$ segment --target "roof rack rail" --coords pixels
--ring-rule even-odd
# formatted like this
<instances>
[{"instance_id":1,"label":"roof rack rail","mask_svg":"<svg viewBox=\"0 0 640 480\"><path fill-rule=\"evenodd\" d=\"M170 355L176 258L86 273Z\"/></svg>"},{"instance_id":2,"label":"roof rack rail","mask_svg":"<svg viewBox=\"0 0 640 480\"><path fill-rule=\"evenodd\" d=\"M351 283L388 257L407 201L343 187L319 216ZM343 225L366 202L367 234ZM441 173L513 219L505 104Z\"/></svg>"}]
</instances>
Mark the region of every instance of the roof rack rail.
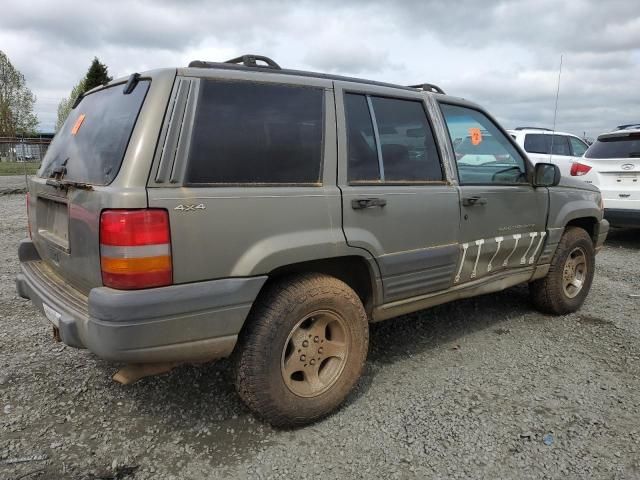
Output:
<instances>
[{"instance_id":1,"label":"roof rack rail","mask_svg":"<svg viewBox=\"0 0 640 480\"><path fill-rule=\"evenodd\" d=\"M422 83L424 84L411 85L407 86L410 88L414 88L419 90L426 91L433 93L445 94L445 93L441 88L434 84L426 83Z\"/></svg>"},{"instance_id":2,"label":"roof rack rail","mask_svg":"<svg viewBox=\"0 0 640 480\"><path fill-rule=\"evenodd\" d=\"M552 130L548 128L538 127L530 127L524 126L526 127L517 127L514 129L518 131L528 129L532 130L551 131L553 131Z\"/></svg>"},{"instance_id":3,"label":"roof rack rail","mask_svg":"<svg viewBox=\"0 0 640 480\"><path fill-rule=\"evenodd\" d=\"M634 124L630 124L620 125L616 127L616 130L621 130L632 129L640 128L640 123L632 123Z\"/></svg>"},{"instance_id":4,"label":"roof rack rail","mask_svg":"<svg viewBox=\"0 0 640 480\"><path fill-rule=\"evenodd\" d=\"M260 68L266 68L270 69L281 70L281 67L274 61L268 57L260 55L247 54L226 61L221 63L239 65L243 65L247 67ZM214 62L196 60L189 62L188 67L205 68L213 68L218 67L222 64L219 62ZM261 64L256 62L264 62Z\"/></svg>"}]
</instances>

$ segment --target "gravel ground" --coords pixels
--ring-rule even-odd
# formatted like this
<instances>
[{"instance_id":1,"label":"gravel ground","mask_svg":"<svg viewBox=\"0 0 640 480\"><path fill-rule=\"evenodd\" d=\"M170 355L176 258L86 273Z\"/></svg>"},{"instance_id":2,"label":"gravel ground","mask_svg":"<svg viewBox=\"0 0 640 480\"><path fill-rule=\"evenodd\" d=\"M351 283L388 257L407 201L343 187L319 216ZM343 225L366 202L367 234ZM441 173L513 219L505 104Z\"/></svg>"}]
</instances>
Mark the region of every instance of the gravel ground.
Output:
<instances>
[{"instance_id":1,"label":"gravel ground","mask_svg":"<svg viewBox=\"0 0 640 480\"><path fill-rule=\"evenodd\" d=\"M523 286L496 294L446 305L372 326L369 364L357 389L339 412L312 426L293 431L278 431L255 420L237 398L227 376L227 361L199 367L183 367L124 388L110 379L117 367L84 351L74 350L52 341L50 331L30 303L16 297L13 280L18 268L15 245L26 233L23 195L0 196L1 245L0 250L0 478L141 479L228 478L316 478L324 473L333 478L640 478L640 298L631 296L640 294L640 232L616 230L597 259L598 270L591 294L581 312L556 319L533 311Z\"/></svg>"},{"instance_id":2,"label":"gravel ground","mask_svg":"<svg viewBox=\"0 0 640 480\"><path fill-rule=\"evenodd\" d=\"M25 193L26 189L26 184L24 175L12 176L0 176L0 195L5 195L21 193Z\"/></svg>"}]
</instances>

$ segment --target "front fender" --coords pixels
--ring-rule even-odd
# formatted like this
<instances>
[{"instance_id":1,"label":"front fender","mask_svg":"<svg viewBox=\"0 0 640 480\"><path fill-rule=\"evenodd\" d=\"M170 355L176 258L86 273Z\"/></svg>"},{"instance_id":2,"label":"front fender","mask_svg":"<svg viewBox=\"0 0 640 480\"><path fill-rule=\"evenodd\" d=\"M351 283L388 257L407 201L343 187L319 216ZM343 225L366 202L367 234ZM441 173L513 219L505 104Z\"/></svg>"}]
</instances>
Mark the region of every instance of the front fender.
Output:
<instances>
[{"instance_id":1,"label":"front fender","mask_svg":"<svg viewBox=\"0 0 640 480\"><path fill-rule=\"evenodd\" d=\"M573 220L581 218L591 218L599 223L603 217L603 213L600 207L600 192L598 191L564 188L555 189L553 187L550 192L548 228L561 228L565 226Z\"/></svg>"}]
</instances>

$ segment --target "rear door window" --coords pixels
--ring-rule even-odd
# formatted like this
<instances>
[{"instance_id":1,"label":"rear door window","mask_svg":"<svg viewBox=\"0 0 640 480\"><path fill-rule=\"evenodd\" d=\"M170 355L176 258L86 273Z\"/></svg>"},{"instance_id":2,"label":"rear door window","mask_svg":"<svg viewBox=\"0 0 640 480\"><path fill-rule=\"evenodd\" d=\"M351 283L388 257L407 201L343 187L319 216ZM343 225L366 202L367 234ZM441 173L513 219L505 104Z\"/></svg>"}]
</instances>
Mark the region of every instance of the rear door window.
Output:
<instances>
[{"instance_id":1,"label":"rear door window","mask_svg":"<svg viewBox=\"0 0 640 480\"><path fill-rule=\"evenodd\" d=\"M529 153L550 154L553 149L553 155L568 156L572 156L567 137L563 135L539 134L526 134L525 136L524 149Z\"/></svg>"},{"instance_id":2,"label":"rear door window","mask_svg":"<svg viewBox=\"0 0 640 480\"><path fill-rule=\"evenodd\" d=\"M238 184L249 185L272 184L316 184L320 182L322 153L324 93L322 89L274 84L202 80L190 147L187 172L187 184Z\"/></svg>"},{"instance_id":3,"label":"rear door window","mask_svg":"<svg viewBox=\"0 0 640 480\"><path fill-rule=\"evenodd\" d=\"M589 148L585 154L585 158L603 159L612 158L610 159L640 158L640 132L636 133L604 136L599 137Z\"/></svg>"},{"instance_id":4,"label":"rear door window","mask_svg":"<svg viewBox=\"0 0 640 480\"><path fill-rule=\"evenodd\" d=\"M87 95L70 114L48 149L38 176L46 178L51 177L54 171L64 170L64 180L100 185L105 185L111 183L119 171L134 126L151 81L142 80L130 94L124 95L122 84L109 87Z\"/></svg>"},{"instance_id":5,"label":"rear door window","mask_svg":"<svg viewBox=\"0 0 640 480\"><path fill-rule=\"evenodd\" d=\"M347 128L348 158L348 182L365 182L408 183L441 182L444 178L435 140L421 101L353 94L345 94L345 105Z\"/></svg>"}]
</instances>

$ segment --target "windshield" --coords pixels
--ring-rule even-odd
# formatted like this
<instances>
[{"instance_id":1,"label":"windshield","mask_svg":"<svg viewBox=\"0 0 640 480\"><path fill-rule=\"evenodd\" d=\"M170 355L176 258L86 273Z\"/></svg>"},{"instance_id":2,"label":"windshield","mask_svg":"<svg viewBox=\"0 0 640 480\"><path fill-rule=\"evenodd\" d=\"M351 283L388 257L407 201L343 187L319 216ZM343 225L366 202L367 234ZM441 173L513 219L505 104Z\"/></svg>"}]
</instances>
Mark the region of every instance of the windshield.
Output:
<instances>
[{"instance_id":1,"label":"windshield","mask_svg":"<svg viewBox=\"0 0 640 480\"><path fill-rule=\"evenodd\" d=\"M640 157L640 133L631 133L633 134L607 137L601 137L593 144L589 148L585 154L585 158L606 159L635 158Z\"/></svg>"},{"instance_id":2,"label":"windshield","mask_svg":"<svg viewBox=\"0 0 640 480\"><path fill-rule=\"evenodd\" d=\"M149 86L150 81L141 81L129 95L123 95L123 84L100 90L85 97L76 108L72 110L62 127L53 140L43 160L38 176L48 178L64 169L64 180L100 185L109 184L118 173L135 123Z\"/></svg>"}]
</instances>

